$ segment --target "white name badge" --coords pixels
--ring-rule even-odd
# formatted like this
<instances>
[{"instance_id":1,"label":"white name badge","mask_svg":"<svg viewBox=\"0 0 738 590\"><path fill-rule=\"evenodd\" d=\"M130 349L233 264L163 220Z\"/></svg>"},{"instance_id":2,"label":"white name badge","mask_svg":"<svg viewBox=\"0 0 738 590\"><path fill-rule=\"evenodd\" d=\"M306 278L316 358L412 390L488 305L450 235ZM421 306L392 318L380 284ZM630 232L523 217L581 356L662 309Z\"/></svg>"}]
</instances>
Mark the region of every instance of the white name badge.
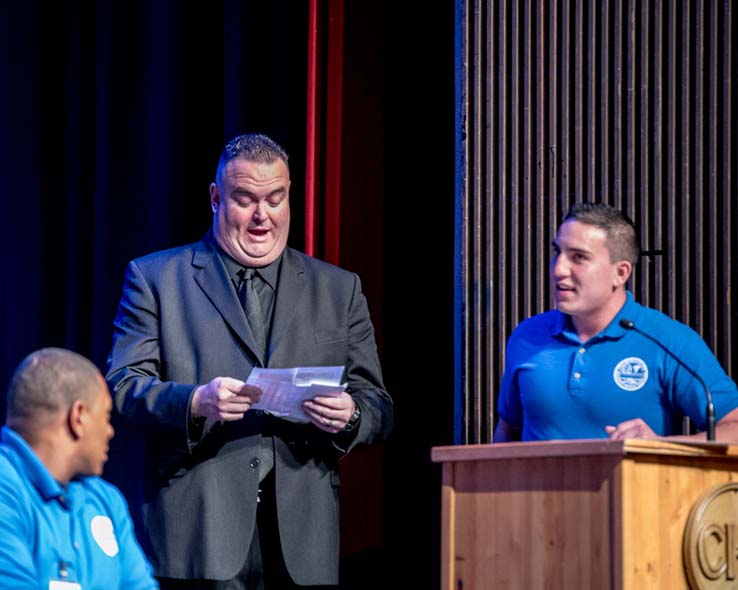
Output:
<instances>
[{"instance_id":1,"label":"white name badge","mask_svg":"<svg viewBox=\"0 0 738 590\"><path fill-rule=\"evenodd\" d=\"M50 580L49 583L48 590L82 590L82 586L78 583L58 580Z\"/></svg>"}]
</instances>

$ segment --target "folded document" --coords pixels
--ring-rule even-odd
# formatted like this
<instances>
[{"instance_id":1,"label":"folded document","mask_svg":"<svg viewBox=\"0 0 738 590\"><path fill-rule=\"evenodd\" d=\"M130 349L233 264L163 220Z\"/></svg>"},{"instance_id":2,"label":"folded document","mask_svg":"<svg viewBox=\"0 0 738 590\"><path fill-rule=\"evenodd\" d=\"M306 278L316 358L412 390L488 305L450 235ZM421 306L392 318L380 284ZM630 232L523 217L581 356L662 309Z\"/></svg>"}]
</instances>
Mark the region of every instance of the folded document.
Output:
<instances>
[{"instance_id":1,"label":"folded document","mask_svg":"<svg viewBox=\"0 0 738 590\"><path fill-rule=\"evenodd\" d=\"M320 395L327 396L338 396L346 389L347 383L341 383L344 366L324 366L322 367L301 367L281 369L254 368L245 383L261 388L262 392L260 400L252 405L251 409L258 409L289 420L308 423L309 419L302 410L302 402Z\"/></svg>"}]
</instances>

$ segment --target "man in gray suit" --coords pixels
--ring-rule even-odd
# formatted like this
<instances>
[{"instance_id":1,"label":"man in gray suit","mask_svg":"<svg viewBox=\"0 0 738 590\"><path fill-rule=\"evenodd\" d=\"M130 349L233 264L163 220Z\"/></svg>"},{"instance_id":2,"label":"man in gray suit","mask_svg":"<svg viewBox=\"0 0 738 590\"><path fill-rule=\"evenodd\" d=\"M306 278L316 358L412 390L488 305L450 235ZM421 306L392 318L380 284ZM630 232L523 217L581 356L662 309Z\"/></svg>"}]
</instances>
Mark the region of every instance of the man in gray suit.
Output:
<instances>
[{"instance_id":1,"label":"man in gray suit","mask_svg":"<svg viewBox=\"0 0 738 590\"><path fill-rule=\"evenodd\" d=\"M355 447L385 440L393 425L393 404L383 384L368 307L357 275L286 247L290 220L288 158L283 148L264 135L237 136L223 150L210 191L213 227L200 242L134 259L127 268L107 371L117 413L146 435L144 498L142 513L148 551L163 589L227 589L329 587L337 586L339 549L338 460ZM251 408L262 392L245 382L253 367L344 366L345 392L336 397L322 395L302 404L308 422L289 421Z\"/></svg>"}]
</instances>

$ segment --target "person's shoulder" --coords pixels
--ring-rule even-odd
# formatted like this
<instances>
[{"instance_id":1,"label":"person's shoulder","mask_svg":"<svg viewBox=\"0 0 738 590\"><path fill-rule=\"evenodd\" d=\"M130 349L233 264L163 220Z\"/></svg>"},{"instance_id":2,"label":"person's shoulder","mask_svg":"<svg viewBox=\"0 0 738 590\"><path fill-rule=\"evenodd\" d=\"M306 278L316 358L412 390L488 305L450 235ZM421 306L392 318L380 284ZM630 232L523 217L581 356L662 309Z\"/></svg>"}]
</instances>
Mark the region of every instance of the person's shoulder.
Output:
<instances>
[{"instance_id":1,"label":"person's shoulder","mask_svg":"<svg viewBox=\"0 0 738 590\"><path fill-rule=\"evenodd\" d=\"M17 478L17 470L14 462L11 457L12 451L6 444L0 444L0 485L4 485L9 478Z\"/></svg>"},{"instance_id":2,"label":"person's shoulder","mask_svg":"<svg viewBox=\"0 0 738 590\"><path fill-rule=\"evenodd\" d=\"M205 238L200 241L152 252L133 259L129 262L127 273L140 273L152 281L165 280L165 277L171 277L173 273L178 273L183 270L191 268L199 257L203 265L211 259L213 251L211 244Z\"/></svg>"},{"instance_id":3,"label":"person's shoulder","mask_svg":"<svg viewBox=\"0 0 738 590\"><path fill-rule=\"evenodd\" d=\"M665 313L653 308L647 307L639 304L639 310L634 316L635 323L640 330L654 338L674 354L684 358L699 357L712 352L703 338L696 330L689 325L678 320Z\"/></svg>"},{"instance_id":4,"label":"person's shoulder","mask_svg":"<svg viewBox=\"0 0 738 590\"><path fill-rule=\"evenodd\" d=\"M19 467L17 457L14 457L14 452L7 444L0 444L0 494L5 502L8 497L18 499L20 491L26 487L23 483L25 477Z\"/></svg>"},{"instance_id":5,"label":"person's shoulder","mask_svg":"<svg viewBox=\"0 0 738 590\"><path fill-rule=\"evenodd\" d=\"M151 252L135 258L131 261L139 266L155 266L178 259L183 258L190 260L194 252L200 248L203 244L202 240L196 242Z\"/></svg>"},{"instance_id":6,"label":"person's shoulder","mask_svg":"<svg viewBox=\"0 0 738 590\"><path fill-rule=\"evenodd\" d=\"M532 343L538 343L541 341L550 339L554 333L561 331L564 318L563 314L557 310L549 310L526 318L516 325L510 335L508 345L515 345L522 341L529 341Z\"/></svg>"},{"instance_id":7,"label":"person's shoulder","mask_svg":"<svg viewBox=\"0 0 738 590\"><path fill-rule=\"evenodd\" d=\"M287 264L292 266L301 267L308 272L321 276L325 276L331 278L352 278L358 275L355 273L346 269L291 248L285 249L284 259Z\"/></svg>"},{"instance_id":8,"label":"person's shoulder","mask_svg":"<svg viewBox=\"0 0 738 590\"><path fill-rule=\"evenodd\" d=\"M77 484L83 487L87 495L96 499L99 504L107 506L116 511L123 509L126 505L125 499L121 491L113 484L98 476L86 476L75 480Z\"/></svg>"},{"instance_id":9,"label":"person's shoulder","mask_svg":"<svg viewBox=\"0 0 738 590\"><path fill-rule=\"evenodd\" d=\"M641 329L648 330L649 333L658 333L662 337L669 336L701 338L697 332L690 326L659 310L636 303L638 309L637 318L637 324Z\"/></svg>"},{"instance_id":10,"label":"person's shoulder","mask_svg":"<svg viewBox=\"0 0 738 590\"><path fill-rule=\"evenodd\" d=\"M562 322L563 314L557 310L548 310L523 319L515 328L512 332L522 332L546 330L547 333L559 326Z\"/></svg>"}]
</instances>

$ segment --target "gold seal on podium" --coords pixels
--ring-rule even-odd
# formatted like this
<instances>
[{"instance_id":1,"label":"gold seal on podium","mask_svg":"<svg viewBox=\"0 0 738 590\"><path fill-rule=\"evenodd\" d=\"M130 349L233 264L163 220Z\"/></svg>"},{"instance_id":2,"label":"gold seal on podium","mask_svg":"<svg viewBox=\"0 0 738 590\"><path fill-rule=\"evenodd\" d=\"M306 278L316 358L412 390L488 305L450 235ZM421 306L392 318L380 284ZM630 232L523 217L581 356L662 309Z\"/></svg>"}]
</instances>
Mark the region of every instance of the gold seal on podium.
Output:
<instances>
[{"instance_id":1,"label":"gold seal on podium","mask_svg":"<svg viewBox=\"0 0 738 590\"><path fill-rule=\"evenodd\" d=\"M738 483L731 482L712 487L692 506L685 528L683 542L683 558L686 576L691 590L735 590L738 586Z\"/></svg>"}]
</instances>

